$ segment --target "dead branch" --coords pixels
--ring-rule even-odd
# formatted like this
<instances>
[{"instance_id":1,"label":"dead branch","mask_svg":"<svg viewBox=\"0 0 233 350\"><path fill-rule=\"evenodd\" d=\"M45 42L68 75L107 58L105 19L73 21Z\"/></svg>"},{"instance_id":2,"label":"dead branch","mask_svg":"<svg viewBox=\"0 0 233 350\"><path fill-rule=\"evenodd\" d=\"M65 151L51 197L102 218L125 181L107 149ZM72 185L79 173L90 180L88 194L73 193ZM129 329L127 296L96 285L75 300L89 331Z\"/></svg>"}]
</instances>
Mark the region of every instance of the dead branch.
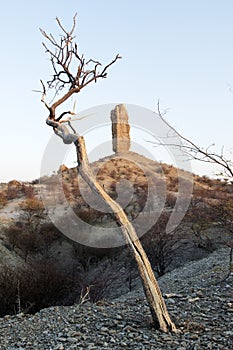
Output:
<instances>
[{"instance_id":1,"label":"dead branch","mask_svg":"<svg viewBox=\"0 0 233 350\"><path fill-rule=\"evenodd\" d=\"M107 71L117 60L121 58L118 53L113 60L104 66L99 61L92 59L86 60L84 56L79 54L78 49L78 45L74 41L75 37L74 32L76 24L76 14L73 18L73 25L70 31L66 31L62 25L60 20L56 18L58 25L62 32L61 38L57 41L52 34L47 34L47 32L40 28L41 33L46 40L47 41L42 43L45 50L49 55L53 70L53 74L51 79L47 81L47 89L42 81L41 81L43 92L41 101L43 102L50 113L49 118L55 120L55 114L56 108L70 98L73 94L78 93L86 86L93 82L97 82L98 79L107 77ZM54 96L55 101L50 105L45 101L47 90L51 90L55 91ZM64 90L65 91L62 96L63 97L58 98L59 93Z\"/></svg>"},{"instance_id":2,"label":"dead branch","mask_svg":"<svg viewBox=\"0 0 233 350\"><path fill-rule=\"evenodd\" d=\"M162 120L169 128L169 134L166 139L172 139L172 137L179 137L181 142L178 144L172 142L165 142L157 141L152 143L158 146L165 145L173 147L177 147L181 149L183 153L187 155L189 158L203 162L215 164L219 165L223 171L220 175L224 175L229 178L233 178L233 161L227 158L224 153L224 148L222 147L220 154L210 150L215 145L213 144L205 148L200 147L177 131L174 127L170 125L168 121L165 119L160 110L159 101L158 102L157 108L159 116Z\"/></svg>"},{"instance_id":3,"label":"dead branch","mask_svg":"<svg viewBox=\"0 0 233 350\"><path fill-rule=\"evenodd\" d=\"M41 101L49 111L49 115L46 122L49 126L53 127L54 132L63 139L63 142L67 144L74 142L79 135L76 133L70 123L70 118L63 120L62 119L66 114L75 115L74 111L69 111L63 112L58 116L56 118L56 109L65 102L73 95L80 92L86 86L93 82L97 82L98 79L107 77L107 69L111 66L121 57L117 54L113 60L104 66L99 61L92 59L86 60L84 56L79 54L78 49L78 45L74 41L75 37L74 32L76 24L76 14L74 15L72 27L70 31L65 30L60 20L56 18L57 22L62 34L58 40L52 35L41 29L40 30L43 36L46 40L46 43L42 43L46 51L49 55L52 66L53 72L52 78L45 84L41 79L42 91ZM54 91L54 95L51 103L46 102L46 97L48 90ZM68 122L68 126L71 128L72 132L63 124ZM61 92L63 92L62 97L57 97Z\"/></svg>"}]
</instances>

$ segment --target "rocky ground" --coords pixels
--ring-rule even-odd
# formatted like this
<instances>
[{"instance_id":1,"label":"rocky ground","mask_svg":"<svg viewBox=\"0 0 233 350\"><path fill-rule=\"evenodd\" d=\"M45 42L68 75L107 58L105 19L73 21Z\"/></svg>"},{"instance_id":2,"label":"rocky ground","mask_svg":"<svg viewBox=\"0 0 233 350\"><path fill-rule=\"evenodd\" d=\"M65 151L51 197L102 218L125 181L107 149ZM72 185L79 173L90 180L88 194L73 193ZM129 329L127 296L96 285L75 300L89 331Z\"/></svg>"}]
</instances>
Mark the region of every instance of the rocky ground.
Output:
<instances>
[{"instance_id":1,"label":"rocky ground","mask_svg":"<svg viewBox=\"0 0 233 350\"><path fill-rule=\"evenodd\" d=\"M233 349L233 294L232 290L233 276L221 282L227 272L228 256L228 250L219 250L206 258L195 262L190 262L181 268L168 273L158 280L160 285L170 313L178 328L178 334L165 334L153 329L151 325L150 313L141 288L113 300L101 301L95 304L86 303L67 307L53 307L45 309L34 315L27 315L19 314L15 316L6 316L0 320L0 350L33 349L61 349L132 349L136 350L149 349L174 349L178 350L221 349Z\"/></svg>"}]
</instances>

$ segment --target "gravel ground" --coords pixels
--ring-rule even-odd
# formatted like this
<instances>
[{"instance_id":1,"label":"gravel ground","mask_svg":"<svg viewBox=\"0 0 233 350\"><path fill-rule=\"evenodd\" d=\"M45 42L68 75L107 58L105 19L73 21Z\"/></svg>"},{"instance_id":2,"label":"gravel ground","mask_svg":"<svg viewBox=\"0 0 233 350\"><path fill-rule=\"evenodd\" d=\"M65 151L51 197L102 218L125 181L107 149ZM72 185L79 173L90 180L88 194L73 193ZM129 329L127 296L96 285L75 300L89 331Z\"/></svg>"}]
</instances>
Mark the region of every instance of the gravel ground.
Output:
<instances>
[{"instance_id":1,"label":"gravel ground","mask_svg":"<svg viewBox=\"0 0 233 350\"><path fill-rule=\"evenodd\" d=\"M227 272L228 256L228 250L219 250L203 260L188 263L183 267L173 271L160 278L159 282L171 316L179 330L177 334L165 334L152 329L150 313L141 288L110 301L101 301L95 304L85 303L85 304L66 307L53 307L42 310L34 315L19 314L15 316L6 316L0 320L0 349L8 350L25 349L61 349L130 349L134 350L153 349L197 350L202 349L233 349L233 294L232 290L233 276L224 281L220 282Z\"/></svg>"}]
</instances>

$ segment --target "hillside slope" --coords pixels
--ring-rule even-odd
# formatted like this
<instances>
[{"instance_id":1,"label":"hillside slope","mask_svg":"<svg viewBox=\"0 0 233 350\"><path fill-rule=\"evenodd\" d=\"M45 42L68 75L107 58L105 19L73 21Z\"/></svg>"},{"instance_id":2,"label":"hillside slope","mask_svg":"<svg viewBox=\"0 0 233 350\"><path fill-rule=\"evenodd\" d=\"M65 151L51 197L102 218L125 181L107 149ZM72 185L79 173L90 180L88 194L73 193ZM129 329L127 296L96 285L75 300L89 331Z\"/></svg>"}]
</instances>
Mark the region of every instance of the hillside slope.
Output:
<instances>
[{"instance_id":1,"label":"hillside slope","mask_svg":"<svg viewBox=\"0 0 233 350\"><path fill-rule=\"evenodd\" d=\"M20 314L14 317L6 316L0 320L1 333L0 338L1 349L5 350L16 349L102 349L149 349L180 349L231 349L233 345L233 322L232 318L233 306L232 292L233 282L233 276L224 282L220 282L227 270L228 250L221 250L211 254L208 258L187 264L181 268L167 274L159 280L170 313L179 329L179 333L175 335L161 333L151 328L150 321L150 313L141 288L112 301L100 301L95 304L86 303L68 307L54 307L42 310L33 316Z\"/></svg>"}]
</instances>

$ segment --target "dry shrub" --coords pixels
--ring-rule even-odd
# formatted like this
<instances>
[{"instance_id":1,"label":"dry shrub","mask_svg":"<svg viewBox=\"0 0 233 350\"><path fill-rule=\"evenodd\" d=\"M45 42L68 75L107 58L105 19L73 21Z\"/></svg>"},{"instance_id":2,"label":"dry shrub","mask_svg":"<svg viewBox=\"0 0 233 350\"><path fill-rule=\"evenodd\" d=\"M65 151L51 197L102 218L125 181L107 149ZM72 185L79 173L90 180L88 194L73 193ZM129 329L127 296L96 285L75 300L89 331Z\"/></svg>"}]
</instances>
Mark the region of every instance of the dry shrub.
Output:
<instances>
[{"instance_id":1,"label":"dry shrub","mask_svg":"<svg viewBox=\"0 0 233 350\"><path fill-rule=\"evenodd\" d=\"M23 254L24 261L26 262L29 254L31 253L35 253L39 252L39 238L37 234L33 232L20 232L17 237L15 246L20 249Z\"/></svg>"},{"instance_id":2,"label":"dry shrub","mask_svg":"<svg viewBox=\"0 0 233 350\"><path fill-rule=\"evenodd\" d=\"M165 202L166 206L167 206L171 208L173 208L175 205L177 198L173 193L169 192L166 194L166 204Z\"/></svg>"},{"instance_id":3,"label":"dry shrub","mask_svg":"<svg viewBox=\"0 0 233 350\"><path fill-rule=\"evenodd\" d=\"M34 232L30 231L26 231L23 225L23 223L18 222L14 225L13 225L5 230L6 241L9 245L10 249L15 250L19 250L19 255L22 255L26 263L29 254L31 253L35 253L39 251L39 236Z\"/></svg>"},{"instance_id":4,"label":"dry shrub","mask_svg":"<svg viewBox=\"0 0 233 350\"><path fill-rule=\"evenodd\" d=\"M0 315L1 317L7 314L15 314L19 312L28 312L33 313L38 311L43 308L53 305L57 305L61 303L69 287L70 280L68 279L67 275L57 269L55 265L50 263L41 261L27 268L23 267L1 266L0 271Z\"/></svg>"},{"instance_id":5,"label":"dry shrub","mask_svg":"<svg viewBox=\"0 0 233 350\"><path fill-rule=\"evenodd\" d=\"M34 198L28 198L20 203L20 207L22 211L22 213L20 216L20 220L23 224L24 228L24 232L28 233L29 232L36 233L46 216L46 212L44 206L44 205L41 199L36 198L32 197Z\"/></svg>"},{"instance_id":6,"label":"dry shrub","mask_svg":"<svg viewBox=\"0 0 233 350\"><path fill-rule=\"evenodd\" d=\"M178 249L181 247L182 243L181 235L174 231L172 232L166 232L166 226L170 215L166 213L162 213L159 219L149 232L144 235L141 240L144 248L150 261L158 276L164 275L167 269L172 262Z\"/></svg>"},{"instance_id":7,"label":"dry shrub","mask_svg":"<svg viewBox=\"0 0 233 350\"><path fill-rule=\"evenodd\" d=\"M30 251L32 259L30 265L27 261L27 267L19 267L15 268L8 266L3 266L0 270L0 296L1 300L0 311L0 316L7 314L14 314L18 312L26 312L33 313L38 311L42 308L48 307L54 305L70 305L80 301L83 294L89 289L88 300L95 302L107 296L111 286L118 276L117 268L114 268L113 262L110 258L114 259L114 251L110 253L100 250L95 256L96 250L76 244L74 250L76 261L69 267L64 267L55 260L51 258L37 258L42 255L34 254L41 251L41 240L37 245L36 242L25 239L25 235L21 231L21 227L16 227L9 232L12 239L11 244L15 246L16 244L27 257ZM56 232L48 225L35 235L39 239L43 234L45 235L47 247L42 249L49 249L49 247L57 237ZM28 237L32 237L30 232ZM105 256L109 253L109 258Z\"/></svg>"},{"instance_id":8,"label":"dry shrub","mask_svg":"<svg viewBox=\"0 0 233 350\"><path fill-rule=\"evenodd\" d=\"M167 187L168 191L171 191L176 192L178 190L179 180L177 176L171 176L169 175L167 179Z\"/></svg>"},{"instance_id":9,"label":"dry shrub","mask_svg":"<svg viewBox=\"0 0 233 350\"><path fill-rule=\"evenodd\" d=\"M34 189L32 185L27 185L23 184L22 187L22 192L28 200L29 199L35 198L35 194Z\"/></svg>"},{"instance_id":10,"label":"dry shrub","mask_svg":"<svg viewBox=\"0 0 233 350\"><path fill-rule=\"evenodd\" d=\"M98 220L102 221L101 220L101 219L104 215L104 213L93 208L86 206L87 207L78 208L74 208L75 212L80 219L85 222L90 223L94 223Z\"/></svg>"},{"instance_id":11,"label":"dry shrub","mask_svg":"<svg viewBox=\"0 0 233 350\"><path fill-rule=\"evenodd\" d=\"M3 191L1 191L0 194L0 209L4 207L7 203L7 196L5 192Z\"/></svg>"},{"instance_id":12,"label":"dry shrub","mask_svg":"<svg viewBox=\"0 0 233 350\"><path fill-rule=\"evenodd\" d=\"M27 223L21 222L16 222L16 224L11 226L5 230L6 243L8 248L12 250L16 250L18 254L22 256L26 263L29 254L35 254L40 253L42 256L47 254L55 241L61 242L63 240L63 236L57 228L50 222L40 224L36 232L28 227Z\"/></svg>"},{"instance_id":13,"label":"dry shrub","mask_svg":"<svg viewBox=\"0 0 233 350\"><path fill-rule=\"evenodd\" d=\"M61 244L64 238L64 236L62 234L52 222L41 224L38 233L38 237L39 249L42 254L47 254L51 248L54 242L59 241L60 243Z\"/></svg>"},{"instance_id":14,"label":"dry shrub","mask_svg":"<svg viewBox=\"0 0 233 350\"><path fill-rule=\"evenodd\" d=\"M63 189L63 193L65 197L68 202L71 200L72 196L72 191L73 193L71 186L70 187L67 183L63 182L62 185ZM59 197L59 201L62 203L63 202L61 198L63 198L63 195L60 199Z\"/></svg>"},{"instance_id":15,"label":"dry shrub","mask_svg":"<svg viewBox=\"0 0 233 350\"><path fill-rule=\"evenodd\" d=\"M119 265L115 264L118 256L121 249L117 248L107 249L98 249L90 247L84 246L73 241L73 253L74 257L77 262L75 281L76 285L75 289L78 293L76 291L76 296L85 294L87 290L89 290L88 297L90 302L95 302L104 298L109 294L112 284L120 275L119 269Z\"/></svg>"},{"instance_id":16,"label":"dry shrub","mask_svg":"<svg viewBox=\"0 0 233 350\"><path fill-rule=\"evenodd\" d=\"M209 186L209 187L213 187L212 186L214 183L214 181L205 175L203 175L200 179L199 183L200 182Z\"/></svg>"},{"instance_id":17,"label":"dry shrub","mask_svg":"<svg viewBox=\"0 0 233 350\"><path fill-rule=\"evenodd\" d=\"M213 224L210 212L210 208L209 204L201 199L197 198L192 198L188 211L186 214L185 219L189 226L194 238L194 243L197 247L202 249L208 252L214 252L214 242L209 234L209 230Z\"/></svg>"},{"instance_id":18,"label":"dry shrub","mask_svg":"<svg viewBox=\"0 0 233 350\"><path fill-rule=\"evenodd\" d=\"M44 212L44 205L41 199L38 199L34 197L32 198L28 198L21 203L20 206L20 207L24 212L27 216L39 216L41 217Z\"/></svg>"},{"instance_id":19,"label":"dry shrub","mask_svg":"<svg viewBox=\"0 0 233 350\"><path fill-rule=\"evenodd\" d=\"M108 259L104 259L106 260L101 261L98 265L90 268L89 271L85 271L81 274L79 284L79 289L81 286L81 293L82 293L89 289L89 300L92 302L96 302L103 299L108 295L110 287L119 275L118 271L113 269Z\"/></svg>"},{"instance_id":20,"label":"dry shrub","mask_svg":"<svg viewBox=\"0 0 233 350\"><path fill-rule=\"evenodd\" d=\"M18 247L18 243L19 237L22 231L22 227L16 223L16 224L9 227L10 228L5 229L5 233L6 241L5 243L7 243L9 248L14 251L15 247Z\"/></svg>"},{"instance_id":21,"label":"dry shrub","mask_svg":"<svg viewBox=\"0 0 233 350\"><path fill-rule=\"evenodd\" d=\"M226 197L226 193L223 191L217 189L211 188L210 187L206 188L200 186L196 183L194 183L194 186L193 195L196 197L210 199L224 200Z\"/></svg>"},{"instance_id":22,"label":"dry shrub","mask_svg":"<svg viewBox=\"0 0 233 350\"><path fill-rule=\"evenodd\" d=\"M8 188L7 193L7 199L10 200L16 199L20 197L21 195L21 190L20 190L16 188Z\"/></svg>"}]
</instances>

